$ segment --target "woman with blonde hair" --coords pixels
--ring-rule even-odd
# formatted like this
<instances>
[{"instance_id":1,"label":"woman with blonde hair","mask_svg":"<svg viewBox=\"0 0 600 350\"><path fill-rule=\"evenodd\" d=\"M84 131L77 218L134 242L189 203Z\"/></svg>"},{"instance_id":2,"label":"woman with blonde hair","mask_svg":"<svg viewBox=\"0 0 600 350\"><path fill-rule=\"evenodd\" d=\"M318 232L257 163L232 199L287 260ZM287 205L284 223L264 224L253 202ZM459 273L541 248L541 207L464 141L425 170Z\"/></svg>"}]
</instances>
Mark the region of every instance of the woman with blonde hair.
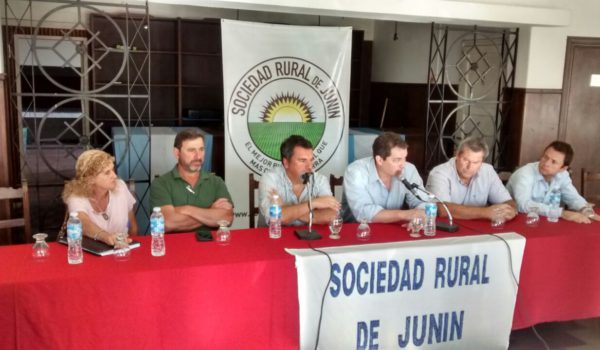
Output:
<instances>
[{"instance_id":1,"label":"woman with blonde hair","mask_svg":"<svg viewBox=\"0 0 600 350\"><path fill-rule=\"evenodd\" d=\"M116 233L127 232L132 236L138 234L138 227L133 209L136 200L129 191L124 181L117 178L114 167L115 158L103 151L92 149L83 152L77 159L75 178L66 184L62 196L64 201L68 207L69 212L77 212L83 226L83 234L96 240L100 240L110 245L114 245Z\"/></svg>"}]
</instances>

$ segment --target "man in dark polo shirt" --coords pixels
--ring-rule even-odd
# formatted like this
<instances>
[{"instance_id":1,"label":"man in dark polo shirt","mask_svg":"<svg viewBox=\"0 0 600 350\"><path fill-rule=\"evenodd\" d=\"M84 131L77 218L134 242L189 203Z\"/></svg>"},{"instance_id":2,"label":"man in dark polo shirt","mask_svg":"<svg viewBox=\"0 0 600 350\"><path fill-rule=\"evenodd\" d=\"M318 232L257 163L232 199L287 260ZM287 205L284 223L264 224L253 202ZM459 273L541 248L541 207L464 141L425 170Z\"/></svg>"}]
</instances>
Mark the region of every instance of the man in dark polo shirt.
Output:
<instances>
[{"instance_id":1,"label":"man in dark polo shirt","mask_svg":"<svg viewBox=\"0 0 600 350\"><path fill-rule=\"evenodd\" d=\"M201 170L205 154L204 141L203 135L199 131L188 129L177 134L175 139L173 153L179 163L169 172L161 176L153 181L150 188L150 200L152 207L161 207L165 220L165 232L185 232L196 231L204 235L210 235L210 230L218 226L219 221L226 221L231 223L233 218L233 207L231 197L223 180L216 175Z\"/></svg>"}]
</instances>

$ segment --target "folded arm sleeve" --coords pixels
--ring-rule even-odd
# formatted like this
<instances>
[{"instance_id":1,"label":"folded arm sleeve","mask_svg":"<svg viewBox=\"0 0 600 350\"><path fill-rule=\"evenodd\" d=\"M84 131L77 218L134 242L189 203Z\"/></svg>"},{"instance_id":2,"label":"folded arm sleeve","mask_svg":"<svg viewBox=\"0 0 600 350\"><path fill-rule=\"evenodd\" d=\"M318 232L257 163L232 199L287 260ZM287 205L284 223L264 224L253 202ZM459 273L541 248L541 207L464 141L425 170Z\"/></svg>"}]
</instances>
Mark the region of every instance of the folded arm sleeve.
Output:
<instances>
[{"instance_id":1,"label":"folded arm sleeve","mask_svg":"<svg viewBox=\"0 0 600 350\"><path fill-rule=\"evenodd\" d=\"M427 182L427 189L431 192L435 194L441 201L446 202L451 202L450 189L450 182L448 178L438 171L432 171L429 175Z\"/></svg>"},{"instance_id":2,"label":"folded arm sleeve","mask_svg":"<svg viewBox=\"0 0 600 350\"><path fill-rule=\"evenodd\" d=\"M273 190L277 190L277 184L274 177L273 173L267 173L263 174L259 183L258 193L259 207L260 212L263 217L268 218L269 209L270 203L270 192Z\"/></svg>"}]
</instances>

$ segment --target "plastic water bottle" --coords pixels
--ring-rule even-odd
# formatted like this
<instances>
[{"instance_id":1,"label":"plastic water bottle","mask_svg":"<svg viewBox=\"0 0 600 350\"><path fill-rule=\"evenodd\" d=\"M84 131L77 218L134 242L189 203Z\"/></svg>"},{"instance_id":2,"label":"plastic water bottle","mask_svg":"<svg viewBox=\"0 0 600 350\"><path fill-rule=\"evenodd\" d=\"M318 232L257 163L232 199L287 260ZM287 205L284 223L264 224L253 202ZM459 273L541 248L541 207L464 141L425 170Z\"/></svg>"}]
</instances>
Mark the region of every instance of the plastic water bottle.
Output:
<instances>
[{"instance_id":1,"label":"plastic water bottle","mask_svg":"<svg viewBox=\"0 0 600 350\"><path fill-rule=\"evenodd\" d=\"M79 264L83 262L82 239L82 224L79 218L77 212L70 212L67 224L67 233L68 249L67 256L69 264Z\"/></svg>"},{"instance_id":2,"label":"plastic water bottle","mask_svg":"<svg viewBox=\"0 0 600 350\"><path fill-rule=\"evenodd\" d=\"M433 196L429 196L428 200L425 206L425 214L426 216L424 226L424 236L435 236L436 232L437 205Z\"/></svg>"},{"instance_id":3,"label":"plastic water bottle","mask_svg":"<svg viewBox=\"0 0 600 350\"><path fill-rule=\"evenodd\" d=\"M277 239L281 237L281 220L282 210L280 202L279 195L274 194L271 199L271 204L269 208L269 237L273 239Z\"/></svg>"},{"instance_id":4,"label":"plastic water bottle","mask_svg":"<svg viewBox=\"0 0 600 350\"><path fill-rule=\"evenodd\" d=\"M154 207L153 212L150 218L150 224L152 240L151 243L151 252L152 256L164 256L166 252L164 237L164 217L162 214L160 207Z\"/></svg>"},{"instance_id":5,"label":"plastic water bottle","mask_svg":"<svg viewBox=\"0 0 600 350\"><path fill-rule=\"evenodd\" d=\"M547 220L554 223L558 221L561 214L561 210L560 206L561 200L561 193L559 188L553 188L550 195L549 202L550 207L548 213Z\"/></svg>"}]
</instances>

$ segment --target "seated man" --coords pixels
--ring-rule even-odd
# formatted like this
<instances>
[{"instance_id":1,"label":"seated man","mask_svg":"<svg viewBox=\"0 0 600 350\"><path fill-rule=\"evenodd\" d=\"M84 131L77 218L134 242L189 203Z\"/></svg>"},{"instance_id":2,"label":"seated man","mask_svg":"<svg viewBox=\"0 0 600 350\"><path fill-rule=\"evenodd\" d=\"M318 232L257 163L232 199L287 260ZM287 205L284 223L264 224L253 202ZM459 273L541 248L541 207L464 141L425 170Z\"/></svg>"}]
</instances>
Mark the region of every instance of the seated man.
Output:
<instances>
[{"instance_id":1,"label":"seated man","mask_svg":"<svg viewBox=\"0 0 600 350\"><path fill-rule=\"evenodd\" d=\"M422 186L423 182L416 168L413 164L406 162L408 144L399 137L398 133L386 132L376 138L372 146L373 156L357 160L349 165L344 175L344 193L343 197L344 215L346 221L365 220L376 223L389 223L401 221L408 221L415 216L424 217L424 203L407 190L401 180L401 176L410 182ZM402 208L406 201L410 209L404 210Z\"/></svg>"},{"instance_id":2,"label":"seated man","mask_svg":"<svg viewBox=\"0 0 600 350\"><path fill-rule=\"evenodd\" d=\"M292 135L283 142L280 147L282 162L282 167L275 167L260 178L259 193L260 212L258 226L266 226L266 221L269 216L269 210L272 194L277 193L280 198L282 206L282 216L281 221L283 225L302 225L308 223L309 219L308 194L309 196L308 186L304 184L302 175L306 173L312 173L314 160L312 144L302 136ZM312 194L313 218L313 223L318 224L328 223L336 215L340 205L332 195L328 180L325 176L314 172L310 182Z\"/></svg>"},{"instance_id":3,"label":"seated man","mask_svg":"<svg viewBox=\"0 0 600 350\"><path fill-rule=\"evenodd\" d=\"M567 170L573 158L574 153L572 148L569 144L559 141L554 141L546 147L540 161L527 164L515 171L510 178L506 187L516 200L519 212L527 212L529 206L537 206L540 214L546 216L548 215L550 195L553 189L560 189L561 199L570 210L562 210L561 217L566 220L581 223L591 223L591 219L600 221L600 217L586 207L587 201L579 194L573 185L569 174Z\"/></svg>"},{"instance_id":4,"label":"seated man","mask_svg":"<svg viewBox=\"0 0 600 350\"><path fill-rule=\"evenodd\" d=\"M513 219L517 213L515 203L501 181L493 167L489 164L483 162L488 154L488 147L482 138L469 137L462 141L457 150L456 156L446 162L435 167L430 172L427 183L428 190L433 193L442 201L446 203L453 217L459 219L490 219L494 216L494 212L499 210L506 221ZM438 203L438 212L441 217L447 216L446 212Z\"/></svg>"},{"instance_id":5,"label":"seated man","mask_svg":"<svg viewBox=\"0 0 600 350\"><path fill-rule=\"evenodd\" d=\"M176 232L197 231L204 235L210 235L211 228L218 227L218 222L223 220L231 223L233 218L233 207L230 195L223 180L216 175L201 170L205 155L204 140L203 135L196 130L190 129L179 132L175 137L173 153L177 161L177 165L169 172L154 180L150 187L150 202L152 207L160 206L165 219L165 232Z\"/></svg>"}]
</instances>

